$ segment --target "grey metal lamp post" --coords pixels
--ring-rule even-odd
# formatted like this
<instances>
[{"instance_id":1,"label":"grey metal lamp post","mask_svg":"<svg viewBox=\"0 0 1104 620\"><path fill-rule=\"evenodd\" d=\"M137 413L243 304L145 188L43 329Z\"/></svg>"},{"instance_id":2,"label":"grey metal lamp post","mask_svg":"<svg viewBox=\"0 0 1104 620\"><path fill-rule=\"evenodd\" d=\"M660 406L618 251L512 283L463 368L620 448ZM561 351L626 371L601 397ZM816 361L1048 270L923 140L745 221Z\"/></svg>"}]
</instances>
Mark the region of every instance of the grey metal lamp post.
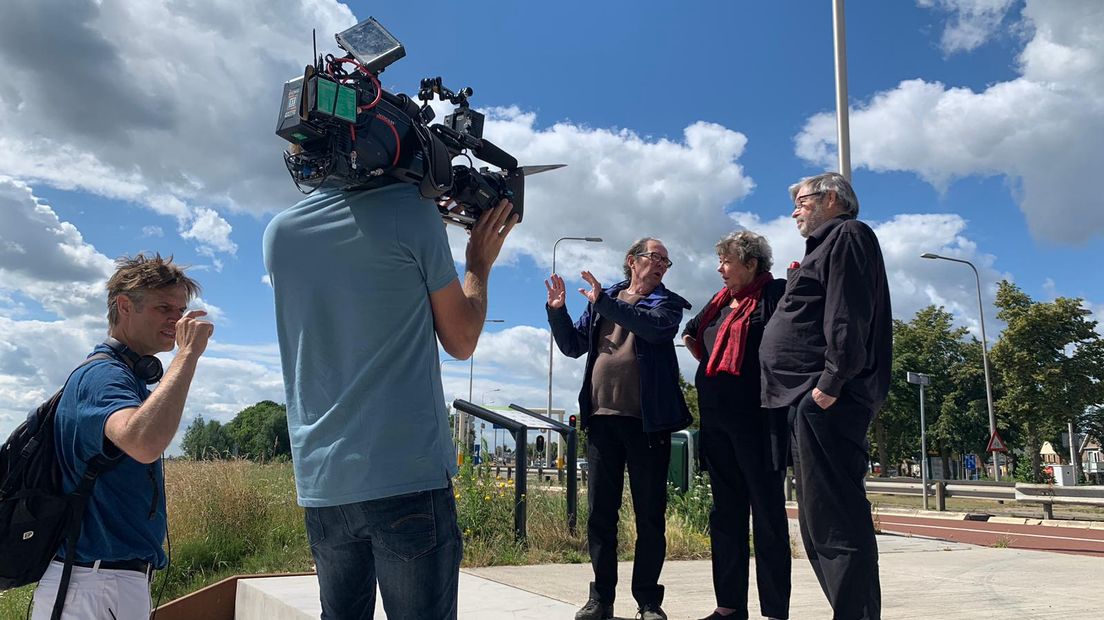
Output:
<instances>
[{"instance_id":1,"label":"grey metal lamp post","mask_svg":"<svg viewBox=\"0 0 1104 620\"><path fill-rule=\"evenodd\" d=\"M925 387L930 384L930 379L928 375L920 373L907 372L906 378L908 383L912 384L916 384L920 386L920 414L921 436L921 464L922 484L923 506L924 510L929 510L928 493L928 471L927 462L928 458L926 446L926 428L924 402L924 395Z\"/></svg>"},{"instance_id":2,"label":"grey metal lamp post","mask_svg":"<svg viewBox=\"0 0 1104 620\"><path fill-rule=\"evenodd\" d=\"M551 418L552 412L553 367L554 338L550 332L549 344L547 405L546 414ZM567 236L559 238L554 244L552 263L552 273L556 274L556 253L559 243L566 240L580 241L594 243L600 243L604 240L599 237L580 237ZM561 436L559 440L559 454L563 454L563 440ZM549 461L548 465L551 466L551 449L547 451Z\"/></svg>"},{"instance_id":3,"label":"grey metal lamp post","mask_svg":"<svg viewBox=\"0 0 1104 620\"><path fill-rule=\"evenodd\" d=\"M463 452L465 443L468 437L471 433L470 424L470 417L466 414L460 411L459 415L457 449L457 461L459 464L459 457ZM469 358L469 387L468 402L473 402L474 359L474 350ZM505 321L501 319L485 319L483 323L504 323ZM442 362L455 361L462 361L449 359Z\"/></svg>"},{"instance_id":4,"label":"grey metal lamp post","mask_svg":"<svg viewBox=\"0 0 1104 620\"><path fill-rule=\"evenodd\" d=\"M481 405L484 406L487 404L487 394L501 391L501 388L495 388L483 392L481 398ZM494 446L491 450L491 454L495 454L497 449L498 443L498 430L494 429L493 433L494 439Z\"/></svg>"},{"instance_id":5,"label":"grey metal lamp post","mask_svg":"<svg viewBox=\"0 0 1104 620\"><path fill-rule=\"evenodd\" d=\"M940 259L968 265L974 272L977 285L977 293L979 309L979 319L982 338L983 363L989 421L990 438L996 434L996 424L987 351L987 342L984 319L984 308L982 300L980 277L978 271L971 261L948 257L928 252L920 256L926 259ZM994 476L995 481L1000 481L999 457L997 452L993 452Z\"/></svg>"}]
</instances>

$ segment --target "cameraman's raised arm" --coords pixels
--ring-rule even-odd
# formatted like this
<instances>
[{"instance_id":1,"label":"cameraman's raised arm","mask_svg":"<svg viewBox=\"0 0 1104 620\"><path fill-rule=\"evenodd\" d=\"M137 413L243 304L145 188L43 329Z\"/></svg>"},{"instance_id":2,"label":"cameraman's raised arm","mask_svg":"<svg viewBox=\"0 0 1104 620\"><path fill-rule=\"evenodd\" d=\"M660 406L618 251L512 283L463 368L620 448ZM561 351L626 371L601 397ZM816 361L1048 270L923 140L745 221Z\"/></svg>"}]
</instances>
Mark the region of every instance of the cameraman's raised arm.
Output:
<instances>
[{"instance_id":1,"label":"cameraman's raised arm","mask_svg":"<svg viewBox=\"0 0 1104 620\"><path fill-rule=\"evenodd\" d=\"M472 229L466 253L466 270L463 285L456 281L430 294L430 298L436 333L445 351L455 359L467 359L474 351L486 317L487 301L487 285L491 268L497 258L503 243L518 219L511 215L513 205L504 199L497 207L483 215Z\"/></svg>"}]
</instances>

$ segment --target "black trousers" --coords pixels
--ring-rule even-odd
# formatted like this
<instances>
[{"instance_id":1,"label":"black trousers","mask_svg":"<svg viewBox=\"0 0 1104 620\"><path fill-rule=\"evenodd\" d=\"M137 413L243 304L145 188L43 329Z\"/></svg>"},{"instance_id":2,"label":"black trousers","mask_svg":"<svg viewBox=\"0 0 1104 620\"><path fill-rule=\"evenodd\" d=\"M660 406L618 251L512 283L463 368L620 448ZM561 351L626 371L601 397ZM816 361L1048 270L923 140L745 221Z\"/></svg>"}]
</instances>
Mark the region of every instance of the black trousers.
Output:
<instances>
[{"instance_id":1,"label":"black trousers","mask_svg":"<svg viewBox=\"0 0 1104 620\"><path fill-rule=\"evenodd\" d=\"M713 507L710 518L713 582L718 607L736 609L733 620L747 619L749 568L751 553L749 542L749 512L752 518L757 584L762 615L777 618L787 618L791 588L791 564L788 523L783 485L784 471L777 469L772 461L767 411L759 409L751 411L718 410L702 407L701 449L709 473L713 496Z\"/></svg>"},{"instance_id":2,"label":"black trousers","mask_svg":"<svg viewBox=\"0 0 1104 620\"><path fill-rule=\"evenodd\" d=\"M666 550L665 519L667 496L666 486L671 447L669 435L644 435L641 419L604 415L590 417L587 438L587 453L589 472L588 500L589 514L587 525L588 543L595 578L590 587L590 596L608 604L614 603L617 580L617 529L623 491L624 473L627 464L637 533L632 578L632 594L639 604L662 603L663 587L658 584Z\"/></svg>"},{"instance_id":3,"label":"black trousers","mask_svg":"<svg viewBox=\"0 0 1104 620\"><path fill-rule=\"evenodd\" d=\"M878 552L871 512L864 485L868 455L866 436L873 413L844 395L827 410L821 409L812 399L810 391L791 410L793 437L792 450L799 506L799 523L805 551L821 586L834 611L833 620L880 620L881 598L878 566Z\"/></svg>"}]
</instances>

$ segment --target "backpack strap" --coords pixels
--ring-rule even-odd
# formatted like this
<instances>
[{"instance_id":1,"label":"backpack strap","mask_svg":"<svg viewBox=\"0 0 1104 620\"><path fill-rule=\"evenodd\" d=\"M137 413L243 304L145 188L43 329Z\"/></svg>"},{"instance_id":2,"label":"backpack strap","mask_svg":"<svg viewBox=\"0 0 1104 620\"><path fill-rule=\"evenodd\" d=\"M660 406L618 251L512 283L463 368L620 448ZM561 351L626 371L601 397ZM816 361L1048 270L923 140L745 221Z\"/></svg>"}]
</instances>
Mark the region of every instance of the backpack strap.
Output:
<instances>
[{"instance_id":1,"label":"backpack strap","mask_svg":"<svg viewBox=\"0 0 1104 620\"><path fill-rule=\"evenodd\" d=\"M65 555L62 573L50 620L60 620L70 580L76 552L76 545L81 533L84 512L98 476L116 466L120 459L110 459L99 453L88 462L85 471L74 492L69 495L69 513L65 530ZM103 353L96 353L83 362L77 369L97 360L114 359L110 355Z\"/></svg>"}]
</instances>

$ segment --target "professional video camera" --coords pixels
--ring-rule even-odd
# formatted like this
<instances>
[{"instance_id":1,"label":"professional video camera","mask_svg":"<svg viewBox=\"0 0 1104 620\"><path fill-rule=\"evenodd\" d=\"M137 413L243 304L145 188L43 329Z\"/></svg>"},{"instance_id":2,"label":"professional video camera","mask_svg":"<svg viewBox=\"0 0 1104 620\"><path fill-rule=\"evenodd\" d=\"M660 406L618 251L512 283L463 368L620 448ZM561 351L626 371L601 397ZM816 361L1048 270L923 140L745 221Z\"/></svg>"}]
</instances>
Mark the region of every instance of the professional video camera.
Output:
<instances>
[{"instance_id":1,"label":"professional video camera","mask_svg":"<svg viewBox=\"0 0 1104 620\"><path fill-rule=\"evenodd\" d=\"M444 86L440 77L422 79L418 96L420 106L404 94L391 94L381 87L378 76L388 65L406 55L403 46L372 17L334 36L339 46L348 53L344 57L320 56L315 48L313 64L306 66L304 74L285 83L276 134L291 143L283 158L297 188L306 195L323 186L348 190L378 187L399 182L418 184L422 197L437 200L443 220L470 229L483 213L505 198L510 200L519 222L523 214L524 177L563 165L518 167L517 159L482 137L484 115L469 107L470 87L455 93ZM429 125L435 115L428 103L436 96L457 106L440 124ZM476 169L468 153L502 170ZM467 158L467 165L453 165L453 159L461 155Z\"/></svg>"}]
</instances>

